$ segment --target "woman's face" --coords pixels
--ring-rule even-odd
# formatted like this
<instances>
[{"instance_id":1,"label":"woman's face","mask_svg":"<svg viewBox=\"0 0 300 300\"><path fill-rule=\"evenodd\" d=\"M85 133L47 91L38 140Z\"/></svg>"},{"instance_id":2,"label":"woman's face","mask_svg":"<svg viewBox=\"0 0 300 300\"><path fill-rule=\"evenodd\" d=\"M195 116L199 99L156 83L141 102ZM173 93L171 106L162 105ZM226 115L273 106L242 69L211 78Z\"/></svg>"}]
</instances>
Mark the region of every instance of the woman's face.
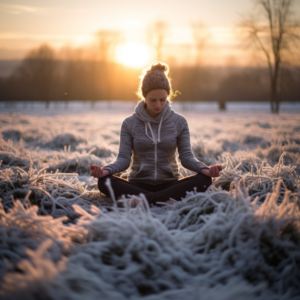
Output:
<instances>
[{"instance_id":1,"label":"woman's face","mask_svg":"<svg viewBox=\"0 0 300 300\"><path fill-rule=\"evenodd\" d=\"M168 95L167 91L163 89L155 89L157 90L153 90L148 93L145 98L145 101L147 105L146 109L148 113L151 117L156 117L163 109L166 104L167 99Z\"/></svg>"}]
</instances>

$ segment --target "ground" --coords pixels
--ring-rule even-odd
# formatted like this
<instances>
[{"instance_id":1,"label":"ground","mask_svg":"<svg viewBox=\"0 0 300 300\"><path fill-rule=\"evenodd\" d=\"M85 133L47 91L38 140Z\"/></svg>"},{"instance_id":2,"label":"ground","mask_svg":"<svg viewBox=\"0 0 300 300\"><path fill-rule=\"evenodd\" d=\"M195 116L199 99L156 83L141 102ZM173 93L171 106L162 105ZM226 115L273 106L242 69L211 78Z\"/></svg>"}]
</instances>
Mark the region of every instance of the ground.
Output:
<instances>
[{"instance_id":1,"label":"ground","mask_svg":"<svg viewBox=\"0 0 300 300\"><path fill-rule=\"evenodd\" d=\"M171 206L145 208L143 196L135 197L141 201L137 208L118 208L112 199L100 195L94 178L89 175L89 164L103 165L114 160L118 150L120 127L123 119L132 113L135 103L97 103L92 109L89 104L72 103L67 107L62 104L51 104L48 111L39 103L31 104L20 103L13 106L1 104L0 127L0 196L3 200L0 215L0 296L6 299L38 299L42 294L48 299L93 299L97 297L108 299L170 299L195 298L230 299L234 298L253 299L297 299L300 291L300 215L298 201L300 194L300 105L287 104L282 106L282 113L275 115L268 113L268 104L228 104L228 112L219 112L214 104L191 104L183 106L174 102L173 108L186 117L190 126L192 148L196 157L208 165L219 163L225 168L205 194L187 190L186 198ZM180 167L181 177L193 173Z\"/></svg>"}]
</instances>

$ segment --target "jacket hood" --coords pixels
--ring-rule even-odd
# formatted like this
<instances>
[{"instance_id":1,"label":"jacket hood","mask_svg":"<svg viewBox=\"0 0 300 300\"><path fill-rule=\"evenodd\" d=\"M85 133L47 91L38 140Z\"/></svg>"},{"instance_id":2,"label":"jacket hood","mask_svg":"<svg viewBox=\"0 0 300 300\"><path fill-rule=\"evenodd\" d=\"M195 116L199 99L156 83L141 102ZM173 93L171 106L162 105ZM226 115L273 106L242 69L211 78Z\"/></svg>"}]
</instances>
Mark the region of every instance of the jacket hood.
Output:
<instances>
[{"instance_id":1,"label":"jacket hood","mask_svg":"<svg viewBox=\"0 0 300 300\"><path fill-rule=\"evenodd\" d=\"M163 122L167 120L171 115L173 110L171 109L171 105L169 101L170 100L167 100L165 106L158 116L154 118L153 118L149 115L144 107L144 101L140 101L135 108L135 114L134 114L137 118L143 122L150 122L159 124L161 119L162 118L163 118Z\"/></svg>"}]
</instances>

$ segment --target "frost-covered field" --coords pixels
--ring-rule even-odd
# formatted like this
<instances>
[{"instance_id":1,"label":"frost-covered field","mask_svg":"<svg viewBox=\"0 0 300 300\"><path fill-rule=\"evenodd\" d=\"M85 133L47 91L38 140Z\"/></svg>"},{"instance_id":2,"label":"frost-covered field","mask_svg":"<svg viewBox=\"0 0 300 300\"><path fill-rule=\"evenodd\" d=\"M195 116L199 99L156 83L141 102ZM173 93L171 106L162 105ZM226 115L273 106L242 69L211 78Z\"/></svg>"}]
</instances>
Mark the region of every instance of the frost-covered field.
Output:
<instances>
[{"instance_id":1,"label":"frost-covered field","mask_svg":"<svg viewBox=\"0 0 300 300\"><path fill-rule=\"evenodd\" d=\"M63 104L51 104L49 110L44 110L42 104L18 104L14 106L0 105L0 196L2 200L0 211L0 299L7 299L223 299L300 299L300 214L298 200L300 193L300 104L282 106L282 113L277 116L269 114L269 104L228 104L228 112L219 113L215 104L188 105L184 107L174 103L173 108L187 117L190 128L192 145L195 156L207 164L220 163L225 168L206 193L188 191L185 199L172 206L144 208L144 197L138 197L140 204L137 208L118 208L113 200L100 195L94 178L89 177L89 164L103 165L114 160L118 150L120 126L123 119L132 113L134 104L98 103L91 109L89 104L71 103L66 110ZM181 168L181 175L185 176L192 173Z\"/></svg>"}]
</instances>

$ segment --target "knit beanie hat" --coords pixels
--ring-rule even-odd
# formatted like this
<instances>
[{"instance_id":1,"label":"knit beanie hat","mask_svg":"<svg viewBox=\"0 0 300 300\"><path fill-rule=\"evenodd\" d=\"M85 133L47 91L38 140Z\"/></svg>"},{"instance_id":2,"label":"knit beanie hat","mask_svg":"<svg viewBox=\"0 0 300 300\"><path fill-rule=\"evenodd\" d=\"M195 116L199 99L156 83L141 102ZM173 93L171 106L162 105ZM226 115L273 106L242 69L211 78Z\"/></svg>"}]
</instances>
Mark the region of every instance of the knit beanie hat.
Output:
<instances>
[{"instance_id":1,"label":"knit beanie hat","mask_svg":"<svg viewBox=\"0 0 300 300\"><path fill-rule=\"evenodd\" d=\"M143 79L141 88L143 96L146 97L146 96L151 90L160 89L165 89L168 93L169 95L170 91L170 84L168 79L165 74L166 69L167 71L167 66L163 65L159 63L160 64L152 65L151 70L149 70L146 74Z\"/></svg>"}]
</instances>

